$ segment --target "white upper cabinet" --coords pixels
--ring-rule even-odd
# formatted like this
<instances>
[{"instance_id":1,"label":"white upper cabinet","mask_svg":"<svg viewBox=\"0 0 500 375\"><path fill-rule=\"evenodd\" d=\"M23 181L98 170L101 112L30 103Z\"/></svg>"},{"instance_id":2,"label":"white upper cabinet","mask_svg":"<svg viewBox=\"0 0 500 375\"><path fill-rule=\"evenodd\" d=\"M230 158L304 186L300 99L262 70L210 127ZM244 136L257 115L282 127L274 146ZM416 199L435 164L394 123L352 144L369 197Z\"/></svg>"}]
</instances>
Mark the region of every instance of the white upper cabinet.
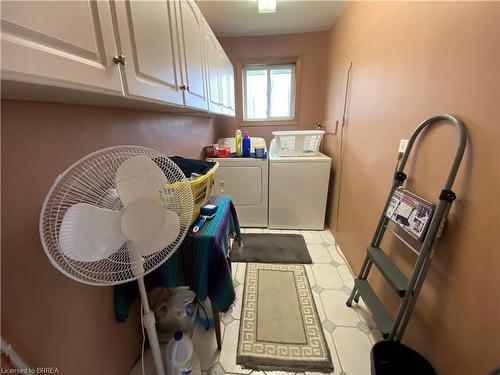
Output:
<instances>
[{"instance_id":1,"label":"white upper cabinet","mask_svg":"<svg viewBox=\"0 0 500 375\"><path fill-rule=\"evenodd\" d=\"M181 82L180 63L176 23L175 9L173 3L168 1L127 1L115 1L118 26L117 29L121 46L121 53L126 60L125 68L125 90L128 95L181 105L183 104L183 94L181 88Z\"/></svg>"},{"instance_id":2,"label":"white upper cabinet","mask_svg":"<svg viewBox=\"0 0 500 375\"><path fill-rule=\"evenodd\" d=\"M233 116L235 115L235 95L234 68L232 64L228 61L228 82L229 98L228 102L229 106L229 114Z\"/></svg>"},{"instance_id":3,"label":"white upper cabinet","mask_svg":"<svg viewBox=\"0 0 500 375\"><path fill-rule=\"evenodd\" d=\"M234 105L235 101L234 86L234 74L233 67L212 31L205 20L204 30L206 63L207 63L207 80L209 92L209 110L214 113L226 114L234 116Z\"/></svg>"},{"instance_id":4,"label":"white upper cabinet","mask_svg":"<svg viewBox=\"0 0 500 375\"><path fill-rule=\"evenodd\" d=\"M90 0L68 1L14 1L1 1L1 66L2 80L8 81L2 88L3 97L13 97L17 99L33 99L31 87L38 86L43 88L35 99L75 102L138 107L155 106L163 110L163 105L181 107L219 114L234 115L234 75L231 63L193 0L162 0L148 1L138 0L96 1ZM30 83L21 85L17 82Z\"/></svg>"},{"instance_id":5,"label":"white upper cabinet","mask_svg":"<svg viewBox=\"0 0 500 375\"><path fill-rule=\"evenodd\" d=\"M204 33L204 48L206 60L207 80L209 95L209 111L215 113L221 113L222 109L222 96L219 87L221 79L221 74L219 53L220 49L218 41L206 22L205 20L203 29Z\"/></svg>"},{"instance_id":6,"label":"white upper cabinet","mask_svg":"<svg viewBox=\"0 0 500 375\"><path fill-rule=\"evenodd\" d=\"M208 98L205 80L205 67L202 38L202 15L193 0L182 0L175 2L178 7L178 16L179 34L182 60L182 71L185 105L200 109L208 109Z\"/></svg>"},{"instance_id":7,"label":"white upper cabinet","mask_svg":"<svg viewBox=\"0 0 500 375\"><path fill-rule=\"evenodd\" d=\"M219 52L220 70L221 74L219 85L219 89L221 93L222 99L222 112L227 115L228 111L229 95L228 84L228 76L227 63L223 51Z\"/></svg>"},{"instance_id":8,"label":"white upper cabinet","mask_svg":"<svg viewBox=\"0 0 500 375\"><path fill-rule=\"evenodd\" d=\"M222 50L219 56L221 67L221 79L219 87L222 94L222 113L229 115L234 115L235 112L234 107L235 98L234 89L234 72L233 67L231 63Z\"/></svg>"},{"instance_id":9,"label":"white upper cabinet","mask_svg":"<svg viewBox=\"0 0 500 375\"><path fill-rule=\"evenodd\" d=\"M82 89L107 93L122 94L122 88L119 68L112 60L117 53L114 36L110 5L108 2L81 1L71 2L41 1L1 1L1 42L2 56L1 61L2 79L41 84L59 87Z\"/></svg>"}]
</instances>

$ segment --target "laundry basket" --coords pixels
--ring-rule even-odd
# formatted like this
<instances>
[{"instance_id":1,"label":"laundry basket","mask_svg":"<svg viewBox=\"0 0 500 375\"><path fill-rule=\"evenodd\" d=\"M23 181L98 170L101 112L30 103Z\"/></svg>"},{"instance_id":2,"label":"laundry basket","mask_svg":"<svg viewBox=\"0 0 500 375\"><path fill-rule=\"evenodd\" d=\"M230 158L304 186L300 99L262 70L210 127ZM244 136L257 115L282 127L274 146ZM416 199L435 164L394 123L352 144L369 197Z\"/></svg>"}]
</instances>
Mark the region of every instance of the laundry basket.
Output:
<instances>
[{"instance_id":1,"label":"laundry basket","mask_svg":"<svg viewBox=\"0 0 500 375\"><path fill-rule=\"evenodd\" d=\"M276 141L276 145L278 150L279 156L316 156L319 152L319 147L323 136L325 132L320 130L311 130L309 131L275 131L272 133Z\"/></svg>"},{"instance_id":2,"label":"laundry basket","mask_svg":"<svg viewBox=\"0 0 500 375\"><path fill-rule=\"evenodd\" d=\"M214 175L219 166L219 162L215 162L215 165L205 174L195 179L190 181L190 186L192 191L193 197L193 212L192 221L194 222L198 217L200 213L202 207L207 204L212 192L212 189L214 181Z\"/></svg>"},{"instance_id":3,"label":"laundry basket","mask_svg":"<svg viewBox=\"0 0 500 375\"><path fill-rule=\"evenodd\" d=\"M214 165L207 173L189 181L189 182L193 197L193 203L192 224L197 219L203 206L208 203L211 194L214 181L214 174L220 165L216 161ZM158 199L162 201L165 204L174 204L169 201L174 195L170 193L174 190L181 188L180 182L175 182L175 183L166 185L162 193L158 194Z\"/></svg>"}]
</instances>

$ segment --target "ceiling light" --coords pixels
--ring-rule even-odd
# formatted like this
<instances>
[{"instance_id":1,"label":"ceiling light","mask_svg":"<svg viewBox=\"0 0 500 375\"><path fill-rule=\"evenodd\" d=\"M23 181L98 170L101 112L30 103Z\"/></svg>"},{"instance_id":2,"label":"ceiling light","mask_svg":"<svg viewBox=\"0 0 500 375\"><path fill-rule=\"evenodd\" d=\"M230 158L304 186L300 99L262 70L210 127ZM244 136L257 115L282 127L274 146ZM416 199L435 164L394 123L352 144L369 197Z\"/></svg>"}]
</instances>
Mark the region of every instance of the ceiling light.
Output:
<instances>
[{"instance_id":1,"label":"ceiling light","mask_svg":"<svg viewBox=\"0 0 500 375\"><path fill-rule=\"evenodd\" d=\"M258 12L261 13L275 13L276 11L276 0L258 0Z\"/></svg>"}]
</instances>

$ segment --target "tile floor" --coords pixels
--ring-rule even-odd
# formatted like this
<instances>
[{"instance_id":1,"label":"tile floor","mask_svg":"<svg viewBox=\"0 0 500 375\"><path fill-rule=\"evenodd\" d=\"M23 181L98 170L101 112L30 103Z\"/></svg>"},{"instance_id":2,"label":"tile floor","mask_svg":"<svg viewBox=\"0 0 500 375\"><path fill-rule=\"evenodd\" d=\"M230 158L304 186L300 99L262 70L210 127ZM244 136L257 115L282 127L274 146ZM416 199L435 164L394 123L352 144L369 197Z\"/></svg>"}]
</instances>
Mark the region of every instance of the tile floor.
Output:
<instances>
[{"instance_id":1,"label":"tile floor","mask_svg":"<svg viewBox=\"0 0 500 375\"><path fill-rule=\"evenodd\" d=\"M348 308L345 303L353 286L353 275L332 235L328 230L322 231L300 231L252 229L246 228L242 232L251 233L294 233L303 235L313 261L313 265L305 265L318 312L330 350L335 370L332 374L361 375L370 375L370 360L369 353L373 343L382 339L361 299L359 305L353 304L353 308ZM280 372L260 372L244 369L236 364L236 357L237 345L244 279L246 267L246 263L233 263L233 276L237 300L232 310L228 313L221 316L221 328L223 336L222 349L220 353L216 350L216 345L212 330L207 332L197 329L194 340L196 346L205 350L197 350L202 363L202 375L248 374L257 375L290 375L294 373ZM316 373L308 373L305 375L321 375Z\"/></svg>"}]
</instances>

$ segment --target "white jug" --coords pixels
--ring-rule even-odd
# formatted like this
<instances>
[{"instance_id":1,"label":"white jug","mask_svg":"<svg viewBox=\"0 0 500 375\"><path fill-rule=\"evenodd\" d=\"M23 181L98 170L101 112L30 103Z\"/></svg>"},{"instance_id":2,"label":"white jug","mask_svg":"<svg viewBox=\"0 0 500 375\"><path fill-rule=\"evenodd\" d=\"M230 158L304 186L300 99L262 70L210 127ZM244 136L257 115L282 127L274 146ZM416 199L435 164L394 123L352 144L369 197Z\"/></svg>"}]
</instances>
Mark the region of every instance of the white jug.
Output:
<instances>
[{"instance_id":1,"label":"white jug","mask_svg":"<svg viewBox=\"0 0 500 375\"><path fill-rule=\"evenodd\" d=\"M165 358L165 366L168 375L190 375L192 370L193 345L191 339L181 331L177 331L173 339L171 339L167 346Z\"/></svg>"}]
</instances>

